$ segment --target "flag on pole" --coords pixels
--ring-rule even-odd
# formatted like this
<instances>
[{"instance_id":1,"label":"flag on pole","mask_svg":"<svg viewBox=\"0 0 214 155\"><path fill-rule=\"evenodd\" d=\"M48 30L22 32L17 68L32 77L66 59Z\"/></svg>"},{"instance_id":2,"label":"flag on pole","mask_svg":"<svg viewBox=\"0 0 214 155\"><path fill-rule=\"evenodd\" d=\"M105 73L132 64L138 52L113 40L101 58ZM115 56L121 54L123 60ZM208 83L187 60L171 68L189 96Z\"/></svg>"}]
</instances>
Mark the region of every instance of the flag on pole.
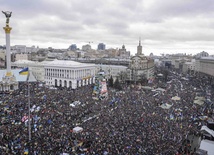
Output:
<instances>
[{"instance_id":1,"label":"flag on pole","mask_svg":"<svg viewBox=\"0 0 214 155\"><path fill-rule=\"evenodd\" d=\"M21 75L28 75L29 71L28 66L27 68L23 68L19 73Z\"/></svg>"},{"instance_id":2,"label":"flag on pole","mask_svg":"<svg viewBox=\"0 0 214 155\"><path fill-rule=\"evenodd\" d=\"M27 67L28 68L24 68L18 73L21 75L27 75L27 77L26 81L28 81L30 76L29 68Z\"/></svg>"}]
</instances>

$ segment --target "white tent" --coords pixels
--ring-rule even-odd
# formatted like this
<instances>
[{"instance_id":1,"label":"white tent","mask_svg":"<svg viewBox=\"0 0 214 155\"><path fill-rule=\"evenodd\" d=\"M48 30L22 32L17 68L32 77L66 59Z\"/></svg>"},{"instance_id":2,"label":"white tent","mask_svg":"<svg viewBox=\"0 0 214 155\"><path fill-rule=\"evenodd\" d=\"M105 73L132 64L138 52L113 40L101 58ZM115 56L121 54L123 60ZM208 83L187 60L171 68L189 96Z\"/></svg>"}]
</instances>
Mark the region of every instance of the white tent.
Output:
<instances>
[{"instance_id":1,"label":"white tent","mask_svg":"<svg viewBox=\"0 0 214 155\"><path fill-rule=\"evenodd\" d=\"M165 103L160 106L162 109L170 109L172 105Z\"/></svg>"},{"instance_id":2,"label":"white tent","mask_svg":"<svg viewBox=\"0 0 214 155\"><path fill-rule=\"evenodd\" d=\"M199 105L203 105L204 103L204 101L200 100L194 100L193 104L194 103Z\"/></svg>"},{"instance_id":3,"label":"white tent","mask_svg":"<svg viewBox=\"0 0 214 155\"><path fill-rule=\"evenodd\" d=\"M74 128L73 127L73 132L76 133L82 132L83 130L83 128L78 126Z\"/></svg>"},{"instance_id":4,"label":"white tent","mask_svg":"<svg viewBox=\"0 0 214 155\"><path fill-rule=\"evenodd\" d=\"M146 90L152 90L154 88L147 86L142 86L141 88L145 89Z\"/></svg>"},{"instance_id":5,"label":"white tent","mask_svg":"<svg viewBox=\"0 0 214 155\"><path fill-rule=\"evenodd\" d=\"M176 101L181 99L179 98L181 97L175 96L171 98L171 99Z\"/></svg>"},{"instance_id":6,"label":"white tent","mask_svg":"<svg viewBox=\"0 0 214 155\"><path fill-rule=\"evenodd\" d=\"M208 155L214 155L214 148L213 150L214 146L214 142L209 140L202 140L199 148L208 152Z\"/></svg>"},{"instance_id":7,"label":"white tent","mask_svg":"<svg viewBox=\"0 0 214 155\"><path fill-rule=\"evenodd\" d=\"M162 88L158 88L151 91L159 91L164 92L166 90Z\"/></svg>"}]
</instances>

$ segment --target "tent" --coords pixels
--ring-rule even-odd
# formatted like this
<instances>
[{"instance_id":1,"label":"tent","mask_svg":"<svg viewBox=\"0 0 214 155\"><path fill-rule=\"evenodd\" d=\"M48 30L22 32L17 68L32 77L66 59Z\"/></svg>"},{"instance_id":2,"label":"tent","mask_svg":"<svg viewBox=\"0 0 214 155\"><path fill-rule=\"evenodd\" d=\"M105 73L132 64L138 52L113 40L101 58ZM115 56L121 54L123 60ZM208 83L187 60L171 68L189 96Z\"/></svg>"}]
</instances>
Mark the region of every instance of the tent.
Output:
<instances>
[{"instance_id":1,"label":"tent","mask_svg":"<svg viewBox=\"0 0 214 155\"><path fill-rule=\"evenodd\" d=\"M164 92L166 90L162 88L158 88L151 91L159 91Z\"/></svg>"},{"instance_id":2,"label":"tent","mask_svg":"<svg viewBox=\"0 0 214 155\"><path fill-rule=\"evenodd\" d=\"M143 86L140 88L147 90L152 90L154 88L147 86Z\"/></svg>"},{"instance_id":3,"label":"tent","mask_svg":"<svg viewBox=\"0 0 214 155\"><path fill-rule=\"evenodd\" d=\"M200 100L194 100L193 104L194 103L199 105L203 105L204 103L204 101Z\"/></svg>"},{"instance_id":4,"label":"tent","mask_svg":"<svg viewBox=\"0 0 214 155\"><path fill-rule=\"evenodd\" d=\"M157 75L157 76L162 77L164 75L160 73L158 74Z\"/></svg>"},{"instance_id":5,"label":"tent","mask_svg":"<svg viewBox=\"0 0 214 155\"><path fill-rule=\"evenodd\" d=\"M214 155L214 148L213 150L214 146L214 142L209 140L202 140L199 148L208 152L208 155Z\"/></svg>"},{"instance_id":6,"label":"tent","mask_svg":"<svg viewBox=\"0 0 214 155\"><path fill-rule=\"evenodd\" d=\"M176 101L180 100L180 97L176 96L172 97L171 99Z\"/></svg>"},{"instance_id":7,"label":"tent","mask_svg":"<svg viewBox=\"0 0 214 155\"><path fill-rule=\"evenodd\" d=\"M76 133L82 132L83 130L83 128L78 126L74 128L73 127L73 132Z\"/></svg>"},{"instance_id":8,"label":"tent","mask_svg":"<svg viewBox=\"0 0 214 155\"><path fill-rule=\"evenodd\" d=\"M162 109L170 109L172 105L165 103L160 106Z\"/></svg>"}]
</instances>

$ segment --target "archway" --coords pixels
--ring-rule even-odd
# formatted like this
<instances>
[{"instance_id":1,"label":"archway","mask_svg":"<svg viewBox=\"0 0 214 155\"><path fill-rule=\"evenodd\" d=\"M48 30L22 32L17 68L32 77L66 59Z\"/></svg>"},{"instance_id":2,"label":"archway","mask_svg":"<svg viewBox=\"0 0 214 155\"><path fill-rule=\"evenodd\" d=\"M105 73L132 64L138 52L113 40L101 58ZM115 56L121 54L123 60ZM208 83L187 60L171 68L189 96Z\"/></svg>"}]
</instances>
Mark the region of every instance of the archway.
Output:
<instances>
[{"instance_id":1,"label":"archway","mask_svg":"<svg viewBox=\"0 0 214 155\"><path fill-rule=\"evenodd\" d=\"M59 86L57 84L57 79L55 79L55 87Z\"/></svg>"},{"instance_id":2,"label":"archway","mask_svg":"<svg viewBox=\"0 0 214 155\"><path fill-rule=\"evenodd\" d=\"M79 81L77 81L77 87L79 87Z\"/></svg>"},{"instance_id":3,"label":"archway","mask_svg":"<svg viewBox=\"0 0 214 155\"><path fill-rule=\"evenodd\" d=\"M69 87L72 87L72 83L73 82L69 81Z\"/></svg>"},{"instance_id":4,"label":"archway","mask_svg":"<svg viewBox=\"0 0 214 155\"><path fill-rule=\"evenodd\" d=\"M67 87L67 82L68 81L64 80L64 87Z\"/></svg>"},{"instance_id":5,"label":"archway","mask_svg":"<svg viewBox=\"0 0 214 155\"><path fill-rule=\"evenodd\" d=\"M62 81L60 79L59 83L59 86L62 87Z\"/></svg>"},{"instance_id":6,"label":"archway","mask_svg":"<svg viewBox=\"0 0 214 155\"><path fill-rule=\"evenodd\" d=\"M14 88L14 86L12 85L10 85L10 90L13 90Z\"/></svg>"}]
</instances>

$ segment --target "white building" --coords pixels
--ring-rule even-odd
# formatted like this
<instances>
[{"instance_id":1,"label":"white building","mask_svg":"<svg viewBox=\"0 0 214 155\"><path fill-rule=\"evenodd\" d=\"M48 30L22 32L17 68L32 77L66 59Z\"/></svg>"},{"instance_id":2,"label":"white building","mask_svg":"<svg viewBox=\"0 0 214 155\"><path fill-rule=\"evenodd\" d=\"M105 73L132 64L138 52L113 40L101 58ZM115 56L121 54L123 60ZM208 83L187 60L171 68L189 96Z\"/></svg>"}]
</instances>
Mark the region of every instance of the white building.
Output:
<instances>
[{"instance_id":1,"label":"white building","mask_svg":"<svg viewBox=\"0 0 214 155\"><path fill-rule=\"evenodd\" d=\"M191 62L185 62L183 65L182 71L183 73L187 73L189 71L195 71L196 69L196 63L195 59L192 59Z\"/></svg>"},{"instance_id":2,"label":"white building","mask_svg":"<svg viewBox=\"0 0 214 155\"><path fill-rule=\"evenodd\" d=\"M26 47L26 45L14 45L16 46L11 46L11 52L14 53L30 53L35 52L39 50L39 47L31 46L33 47Z\"/></svg>"},{"instance_id":3,"label":"white building","mask_svg":"<svg viewBox=\"0 0 214 155\"><path fill-rule=\"evenodd\" d=\"M30 70L37 81L45 81L47 85L60 86L60 84L63 88L65 86L65 82L62 83L62 81L66 80L66 86L69 87L69 83L71 80L70 84L74 84L72 88L79 87L86 84L85 83L86 81L88 85L89 84L94 83L93 78L100 69L104 70L107 79L108 79L112 76L114 80L116 79L121 72L126 72L127 67L126 66L114 65L97 65L93 64L81 63L73 61L58 60L50 61L44 61L40 62L25 60L20 60L12 63L12 67L21 68L29 67L29 71ZM68 70L68 77L65 77L67 73ZM66 74L62 72L65 71L66 69ZM82 74L80 76L76 75L78 74ZM60 71L58 70L61 70L61 76L60 75ZM55 78L58 81L54 81ZM74 85L77 84L77 86Z\"/></svg>"},{"instance_id":4,"label":"white building","mask_svg":"<svg viewBox=\"0 0 214 155\"><path fill-rule=\"evenodd\" d=\"M53 61L48 63L44 65L45 73L45 81L46 85L53 86L57 86L70 88L75 89L82 86L87 85L94 83L95 80L96 68L95 64L91 64L81 63L73 61L55 60Z\"/></svg>"},{"instance_id":5,"label":"white building","mask_svg":"<svg viewBox=\"0 0 214 155\"><path fill-rule=\"evenodd\" d=\"M83 51L87 51L91 50L91 45L87 44L88 45L83 45L82 48Z\"/></svg>"},{"instance_id":6,"label":"white building","mask_svg":"<svg viewBox=\"0 0 214 155\"><path fill-rule=\"evenodd\" d=\"M28 56L29 58L28 54L20 53L21 54L16 54L15 57L15 61L22 60L28 60Z\"/></svg>"},{"instance_id":7,"label":"white building","mask_svg":"<svg viewBox=\"0 0 214 155\"><path fill-rule=\"evenodd\" d=\"M126 80L131 81L138 81L142 79L143 78L148 79L152 79L154 76L154 60L142 55L138 55L133 57L132 56L131 61L127 70L128 79Z\"/></svg>"},{"instance_id":8,"label":"white building","mask_svg":"<svg viewBox=\"0 0 214 155\"><path fill-rule=\"evenodd\" d=\"M200 67L200 72L203 73L208 74L206 75L214 76L214 57L203 57L199 59Z\"/></svg>"}]
</instances>

